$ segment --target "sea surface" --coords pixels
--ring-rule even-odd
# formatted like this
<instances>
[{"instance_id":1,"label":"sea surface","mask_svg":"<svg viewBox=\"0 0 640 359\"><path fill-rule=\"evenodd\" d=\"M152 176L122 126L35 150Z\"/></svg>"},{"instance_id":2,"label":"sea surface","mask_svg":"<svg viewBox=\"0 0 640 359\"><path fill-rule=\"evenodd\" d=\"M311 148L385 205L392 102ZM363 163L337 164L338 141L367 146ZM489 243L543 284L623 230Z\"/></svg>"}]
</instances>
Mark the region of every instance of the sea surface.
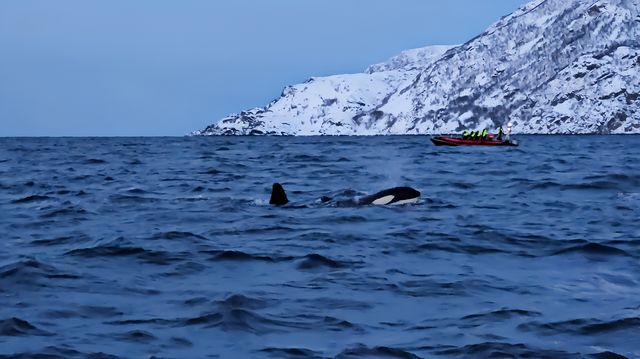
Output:
<instances>
[{"instance_id":1,"label":"sea surface","mask_svg":"<svg viewBox=\"0 0 640 359\"><path fill-rule=\"evenodd\" d=\"M86 358L544 358L640 358L640 136L519 136L520 148L434 147L426 136L397 137L0 138L0 358ZM350 199L402 184L423 192L419 204L395 207L343 205ZM294 205L274 208L268 204L272 182L282 183ZM323 205L317 198L327 195L341 199Z\"/></svg>"}]
</instances>

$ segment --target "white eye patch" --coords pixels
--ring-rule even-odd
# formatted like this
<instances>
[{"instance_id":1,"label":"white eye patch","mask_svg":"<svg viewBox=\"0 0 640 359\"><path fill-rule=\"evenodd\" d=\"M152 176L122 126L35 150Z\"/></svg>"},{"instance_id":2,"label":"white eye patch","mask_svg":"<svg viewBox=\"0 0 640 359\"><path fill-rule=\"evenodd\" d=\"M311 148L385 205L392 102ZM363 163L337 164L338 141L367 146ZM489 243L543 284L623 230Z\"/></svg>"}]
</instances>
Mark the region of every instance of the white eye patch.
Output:
<instances>
[{"instance_id":1,"label":"white eye patch","mask_svg":"<svg viewBox=\"0 0 640 359\"><path fill-rule=\"evenodd\" d=\"M377 199L372 202L372 204L377 205L386 205L390 203L396 197L393 195L388 195Z\"/></svg>"},{"instance_id":2,"label":"white eye patch","mask_svg":"<svg viewBox=\"0 0 640 359\"><path fill-rule=\"evenodd\" d=\"M404 200L401 200L393 203L390 205L399 205L410 204L414 204L418 202L419 198L417 196L416 198L412 198Z\"/></svg>"}]
</instances>

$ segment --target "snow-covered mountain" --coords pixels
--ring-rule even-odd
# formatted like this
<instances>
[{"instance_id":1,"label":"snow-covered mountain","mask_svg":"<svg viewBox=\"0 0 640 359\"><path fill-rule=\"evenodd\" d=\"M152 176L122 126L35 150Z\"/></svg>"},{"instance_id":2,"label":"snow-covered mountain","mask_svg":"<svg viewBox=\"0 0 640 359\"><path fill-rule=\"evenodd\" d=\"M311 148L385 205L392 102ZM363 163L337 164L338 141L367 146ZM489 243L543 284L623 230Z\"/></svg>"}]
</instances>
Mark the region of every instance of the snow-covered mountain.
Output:
<instances>
[{"instance_id":1,"label":"snow-covered mountain","mask_svg":"<svg viewBox=\"0 0 640 359\"><path fill-rule=\"evenodd\" d=\"M460 46L435 46L405 51L383 63L370 66L365 73L313 78L304 83L285 88L280 98L263 108L253 109L229 116L195 134L357 135L450 133L468 129L494 128L511 120L517 133L640 133L640 0L535 0L494 24L481 35Z\"/></svg>"}]
</instances>

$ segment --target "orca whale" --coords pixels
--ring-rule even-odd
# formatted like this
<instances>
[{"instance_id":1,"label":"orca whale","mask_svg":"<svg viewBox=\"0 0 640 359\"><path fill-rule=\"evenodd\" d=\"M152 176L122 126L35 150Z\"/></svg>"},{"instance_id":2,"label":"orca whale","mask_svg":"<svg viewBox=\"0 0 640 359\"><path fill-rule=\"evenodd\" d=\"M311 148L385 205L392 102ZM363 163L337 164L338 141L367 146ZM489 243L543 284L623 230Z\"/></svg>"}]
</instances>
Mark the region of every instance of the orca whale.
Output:
<instances>
[{"instance_id":1,"label":"orca whale","mask_svg":"<svg viewBox=\"0 0 640 359\"><path fill-rule=\"evenodd\" d=\"M357 202L358 205L394 205L411 204L415 203L419 200L421 193L418 191L410 187L394 187L360 198ZM283 186L279 183L274 183L272 186L271 198L269 203L278 206L286 205L289 201ZM331 197L322 197L321 200L324 203L331 201Z\"/></svg>"},{"instance_id":2,"label":"orca whale","mask_svg":"<svg viewBox=\"0 0 640 359\"><path fill-rule=\"evenodd\" d=\"M410 187L393 187L362 198L358 201L360 205L393 205L412 204L417 202L421 194L420 192Z\"/></svg>"}]
</instances>

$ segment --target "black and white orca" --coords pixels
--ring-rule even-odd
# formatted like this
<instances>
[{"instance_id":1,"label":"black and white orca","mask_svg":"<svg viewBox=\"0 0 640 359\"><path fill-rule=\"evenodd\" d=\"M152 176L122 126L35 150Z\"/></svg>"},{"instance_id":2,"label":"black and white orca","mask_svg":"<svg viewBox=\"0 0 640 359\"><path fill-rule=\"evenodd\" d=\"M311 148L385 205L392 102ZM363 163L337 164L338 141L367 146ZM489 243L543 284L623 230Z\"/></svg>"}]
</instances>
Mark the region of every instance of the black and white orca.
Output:
<instances>
[{"instance_id":1,"label":"black and white orca","mask_svg":"<svg viewBox=\"0 0 640 359\"><path fill-rule=\"evenodd\" d=\"M421 193L418 191L410 187L394 187L361 198L357 201L357 205L393 205L414 204L419 200ZM274 183L272 187L271 197L269 203L278 206L286 205L289 201L284 189L280 183ZM322 196L321 201L325 203L331 201L331 198Z\"/></svg>"},{"instance_id":2,"label":"black and white orca","mask_svg":"<svg viewBox=\"0 0 640 359\"><path fill-rule=\"evenodd\" d=\"M359 200L359 205L393 205L414 204L419 200L421 193L418 191L410 187L396 187L388 189L364 197Z\"/></svg>"}]
</instances>

